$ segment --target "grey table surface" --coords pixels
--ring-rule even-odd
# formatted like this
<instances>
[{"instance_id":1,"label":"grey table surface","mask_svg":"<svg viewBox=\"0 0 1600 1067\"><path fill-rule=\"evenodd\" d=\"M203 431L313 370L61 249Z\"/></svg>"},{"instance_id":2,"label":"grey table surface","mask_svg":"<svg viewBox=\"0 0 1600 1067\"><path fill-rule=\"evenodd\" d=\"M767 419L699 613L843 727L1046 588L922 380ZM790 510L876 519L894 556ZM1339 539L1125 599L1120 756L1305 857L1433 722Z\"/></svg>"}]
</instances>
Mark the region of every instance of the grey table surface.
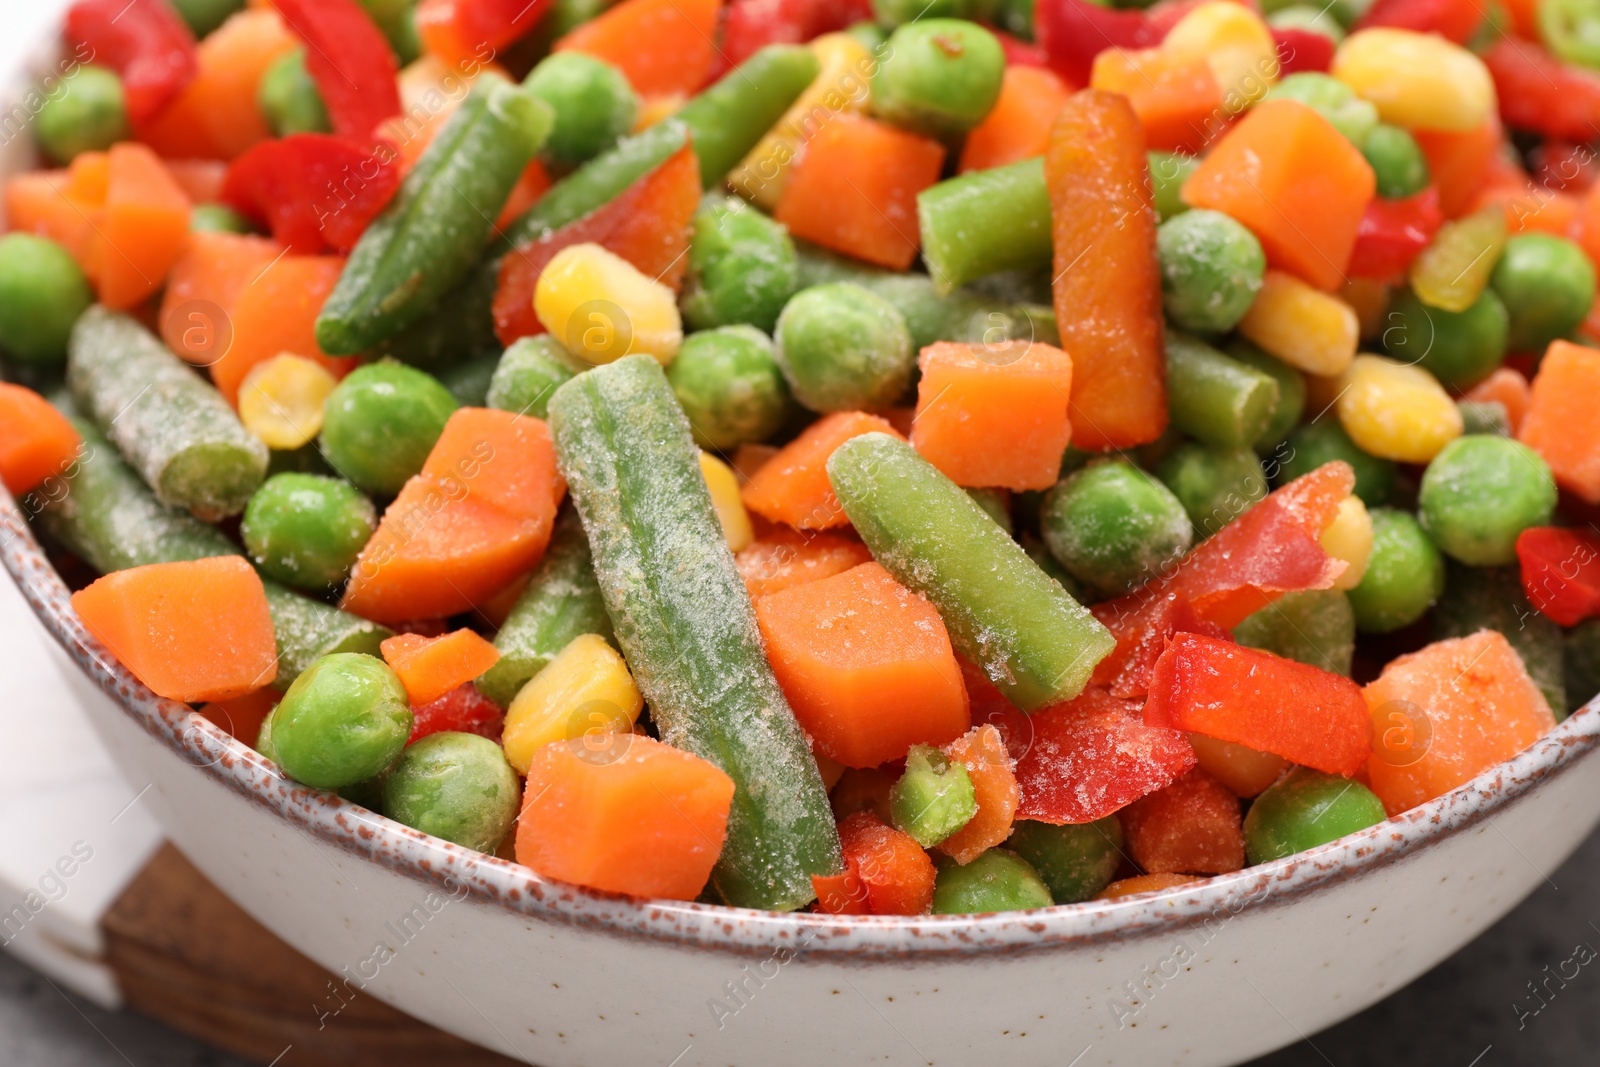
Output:
<instances>
[{"instance_id":1,"label":"grey table surface","mask_svg":"<svg viewBox=\"0 0 1600 1067\"><path fill-rule=\"evenodd\" d=\"M1479 939L1409 986L1352 1019L1254 1063L1249 1067L1355 1067L1372 1064L1418 1067L1490 1067L1600 1063L1600 967L1575 962L1600 960L1600 833L1595 834L1525 902ZM242 1062L204 1047L144 1018L108 1012L65 994L9 956L0 953L0 1064L4 1067L246 1067ZM1550 991L1537 1001L1530 992L1530 982Z\"/></svg>"}]
</instances>

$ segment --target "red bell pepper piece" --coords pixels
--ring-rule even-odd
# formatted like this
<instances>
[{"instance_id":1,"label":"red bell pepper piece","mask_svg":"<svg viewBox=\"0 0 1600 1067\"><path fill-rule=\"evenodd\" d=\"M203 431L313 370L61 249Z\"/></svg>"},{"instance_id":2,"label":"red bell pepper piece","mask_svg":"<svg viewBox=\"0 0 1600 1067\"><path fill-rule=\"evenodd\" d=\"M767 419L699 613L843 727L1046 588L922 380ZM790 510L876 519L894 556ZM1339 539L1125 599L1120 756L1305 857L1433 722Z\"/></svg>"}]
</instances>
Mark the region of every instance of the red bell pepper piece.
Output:
<instances>
[{"instance_id":1,"label":"red bell pepper piece","mask_svg":"<svg viewBox=\"0 0 1600 1067\"><path fill-rule=\"evenodd\" d=\"M1015 709L973 699L974 723L988 722L999 728L1014 760L1020 800L1015 817L1059 824L1092 822L1174 782L1197 764L1193 750L1182 732L1148 724L1141 715L1139 702L1121 699L1093 685L1073 700L1027 715Z\"/></svg>"},{"instance_id":2,"label":"red bell pepper piece","mask_svg":"<svg viewBox=\"0 0 1600 1067\"><path fill-rule=\"evenodd\" d=\"M873 17L869 0L735 0L725 10L717 76L743 61L762 47L771 44L795 44L807 42L822 34L841 30L859 21L869 20Z\"/></svg>"},{"instance_id":3,"label":"red bell pepper piece","mask_svg":"<svg viewBox=\"0 0 1600 1067\"><path fill-rule=\"evenodd\" d=\"M390 144L381 141L367 146L337 135L299 134L255 146L230 165L223 189L223 201L242 214L270 228L275 239L298 254L314 255L330 249L348 254L372 220L388 205L400 183L397 154Z\"/></svg>"},{"instance_id":4,"label":"red bell pepper piece","mask_svg":"<svg viewBox=\"0 0 1600 1067\"><path fill-rule=\"evenodd\" d=\"M1502 37L1481 56L1494 81L1502 120L1507 126L1580 142L1590 142L1600 121L1600 74L1563 63L1545 50L1531 42Z\"/></svg>"},{"instance_id":5,"label":"red bell pepper piece","mask_svg":"<svg viewBox=\"0 0 1600 1067\"><path fill-rule=\"evenodd\" d=\"M1137 10L1115 10L1098 6L1085 0L1036 0L1035 27L1037 43L1044 51L1053 70L1074 87L1088 86L1094 58L1099 52L1114 47L1133 49L1152 47L1160 43L1167 27L1157 27L1145 12Z\"/></svg>"},{"instance_id":6,"label":"red bell pepper piece","mask_svg":"<svg viewBox=\"0 0 1600 1067\"><path fill-rule=\"evenodd\" d=\"M668 286L678 288L685 270L689 223L702 195L697 158L687 145L601 208L539 239L521 246L503 258L493 308L498 338L507 346L519 338L547 332L533 310L533 297L540 274L557 253L571 245L596 242Z\"/></svg>"},{"instance_id":7,"label":"red bell pepper piece","mask_svg":"<svg viewBox=\"0 0 1600 1067\"><path fill-rule=\"evenodd\" d=\"M1271 31L1276 44L1280 64L1279 77L1301 72L1326 72L1330 69L1335 49L1334 41L1327 35L1304 29L1272 27Z\"/></svg>"},{"instance_id":8,"label":"red bell pepper piece","mask_svg":"<svg viewBox=\"0 0 1600 1067\"><path fill-rule=\"evenodd\" d=\"M860 811L848 817L838 825L846 869L840 876L813 876L813 885L818 894L819 909L833 914L924 915L931 909L936 870L928 855L908 834L887 825L872 812Z\"/></svg>"},{"instance_id":9,"label":"red bell pepper piece","mask_svg":"<svg viewBox=\"0 0 1600 1067\"><path fill-rule=\"evenodd\" d=\"M1112 653L1098 664L1090 683L1107 688L1113 695L1124 698L1143 698L1148 690L1149 675L1171 636L1180 632L1197 633L1225 640L1231 639L1225 629L1198 616L1186 598L1169 590L1149 588L1138 593L1095 605L1090 610L1111 632L1118 642Z\"/></svg>"},{"instance_id":10,"label":"red bell pepper piece","mask_svg":"<svg viewBox=\"0 0 1600 1067\"><path fill-rule=\"evenodd\" d=\"M152 119L190 83L198 72L197 47L192 31L166 0L79 0L67 10L64 29L65 42L81 57L88 53L94 63L114 69L122 80L128 117L136 125Z\"/></svg>"},{"instance_id":11,"label":"red bell pepper piece","mask_svg":"<svg viewBox=\"0 0 1600 1067\"><path fill-rule=\"evenodd\" d=\"M414 15L419 35L429 52L451 66L474 58L480 63L492 60L498 51L516 42L536 27L554 0L421 0Z\"/></svg>"},{"instance_id":12,"label":"red bell pepper piece","mask_svg":"<svg viewBox=\"0 0 1600 1067\"><path fill-rule=\"evenodd\" d=\"M1355 24L1357 29L1384 27L1403 29L1424 33L1434 33L1464 45L1477 30L1484 17L1484 8L1475 0L1376 0Z\"/></svg>"},{"instance_id":13,"label":"red bell pepper piece","mask_svg":"<svg viewBox=\"0 0 1600 1067\"><path fill-rule=\"evenodd\" d=\"M1516 543L1524 589L1528 598L1537 610L1562 626L1569 627L1600 614L1600 538L1584 530L1572 528L1537 527L1523 530Z\"/></svg>"},{"instance_id":14,"label":"red bell pepper piece","mask_svg":"<svg viewBox=\"0 0 1600 1067\"><path fill-rule=\"evenodd\" d=\"M274 0L285 23L306 43L306 68L325 103L335 133L360 140L370 137L379 124L401 113L396 60L387 40L357 0Z\"/></svg>"},{"instance_id":15,"label":"red bell pepper piece","mask_svg":"<svg viewBox=\"0 0 1600 1067\"><path fill-rule=\"evenodd\" d=\"M1443 223L1443 214L1440 208L1438 190L1431 185L1410 198L1393 200L1376 197L1370 200L1361 220L1347 273L1351 276L1393 283L1404 275L1420 252L1430 244Z\"/></svg>"},{"instance_id":16,"label":"red bell pepper piece","mask_svg":"<svg viewBox=\"0 0 1600 1067\"><path fill-rule=\"evenodd\" d=\"M1005 32L990 29L1001 45L1007 64L1013 66L1027 66L1045 68L1050 68L1049 57L1039 45L1024 41Z\"/></svg>"},{"instance_id":17,"label":"red bell pepper piece","mask_svg":"<svg viewBox=\"0 0 1600 1067\"><path fill-rule=\"evenodd\" d=\"M1361 688L1349 678L1262 651L1194 634L1176 634L1153 670L1143 719L1148 725L1199 733L1277 755L1328 773L1352 776L1364 766L1370 753L1369 712Z\"/></svg>"},{"instance_id":18,"label":"red bell pepper piece","mask_svg":"<svg viewBox=\"0 0 1600 1067\"><path fill-rule=\"evenodd\" d=\"M466 683L426 704L413 707L414 725L408 744L412 744L429 735L441 732L459 732L475 734L499 742L503 731L505 715L498 705L481 694L474 684Z\"/></svg>"}]
</instances>

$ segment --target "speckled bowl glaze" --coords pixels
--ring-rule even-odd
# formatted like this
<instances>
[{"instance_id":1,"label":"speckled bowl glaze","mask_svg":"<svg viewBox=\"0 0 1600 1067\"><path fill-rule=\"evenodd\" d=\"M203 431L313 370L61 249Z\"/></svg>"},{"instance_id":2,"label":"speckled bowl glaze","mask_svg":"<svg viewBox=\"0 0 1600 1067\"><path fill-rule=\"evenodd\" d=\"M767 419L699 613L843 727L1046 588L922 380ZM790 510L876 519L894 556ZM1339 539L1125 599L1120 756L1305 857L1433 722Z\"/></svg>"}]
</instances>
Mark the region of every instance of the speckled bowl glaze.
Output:
<instances>
[{"instance_id":1,"label":"speckled bowl glaze","mask_svg":"<svg viewBox=\"0 0 1600 1067\"><path fill-rule=\"evenodd\" d=\"M61 650L61 666L116 761L179 848L211 879L277 935L339 976L343 987L305 1010L331 1027L352 991L376 996L442 1029L540 1067L607 1065L782 1067L819 1064L1216 1065L1236 1063L1305 1037L1375 1002L1440 961L1505 914L1566 858L1600 818L1600 707L1592 704L1513 760L1403 816L1306 853L1164 894L987 916L845 919L628 899L543 880L524 868L425 836L327 793L301 787L187 708L147 691L85 631L14 502L0 488L0 558Z\"/></svg>"}]
</instances>

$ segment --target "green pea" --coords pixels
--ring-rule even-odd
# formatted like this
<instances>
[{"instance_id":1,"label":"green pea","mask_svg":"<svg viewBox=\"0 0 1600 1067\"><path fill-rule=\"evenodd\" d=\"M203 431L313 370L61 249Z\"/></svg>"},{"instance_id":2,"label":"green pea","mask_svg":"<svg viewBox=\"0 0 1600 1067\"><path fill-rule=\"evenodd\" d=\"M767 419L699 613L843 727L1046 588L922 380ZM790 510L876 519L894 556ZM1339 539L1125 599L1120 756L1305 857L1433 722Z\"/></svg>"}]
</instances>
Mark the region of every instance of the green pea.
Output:
<instances>
[{"instance_id":1,"label":"green pea","mask_svg":"<svg viewBox=\"0 0 1600 1067\"><path fill-rule=\"evenodd\" d=\"M1490 279L1490 284L1504 303L1510 319L1508 343L1512 352L1542 352L1550 341L1570 335L1583 322L1596 298L1596 273L1586 254L1572 241L1540 233L1528 233L1510 237Z\"/></svg>"},{"instance_id":2,"label":"green pea","mask_svg":"<svg viewBox=\"0 0 1600 1067\"><path fill-rule=\"evenodd\" d=\"M1197 157L1172 152L1152 151L1147 153L1147 168L1151 179L1153 202L1159 221L1163 223L1191 210L1180 196L1184 184L1200 163Z\"/></svg>"},{"instance_id":3,"label":"green pea","mask_svg":"<svg viewBox=\"0 0 1600 1067\"><path fill-rule=\"evenodd\" d=\"M1000 0L995 15L995 25L1004 31L1022 40L1032 42L1035 38L1034 22L1035 18L1035 0Z\"/></svg>"},{"instance_id":4,"label":"green pea","mask_svg":"<svg viewBox=\"0 0 1600 1067\"><path fill-rule=\"evenodd\" d=\"M1456 405L1462 416L1464 435L1474 435L1485 434L1507 437L1513 436L1508 412L1504 404L1499 401L1474 401L1462 399L1457 401Z\"/></svg>"},{"instance_id":5,"label":"green pea","mask_svg":"<svg viewBox=\"0 0 1600 1067\"><path fill-rule=\"evenodd\" d=\"M1194 539L1190 519L1180 499L1158 480L1125 460L1108 460L1090 465L1048 491L1040 510L1040 532L1052 555L1082 584L1105 598L1117 596L1149 580L1183 556Z\"/></svg>"},{"instance_id":6,"label":"green pea","mask_svg":"<svg viewBox=\"0 0 1600 1067\"><path fill-rule=\"evenodd\" d=\"M1340 460L1350 464L1355 473L1355 493L1369 508L1386 505L1394 491L1398 470L1393 461L1370 455L1357 447L1336 419L1329 418L1304 425L1289 435L1283 455L1278 458L1279 467L1276 480L1278 484L1285 484L1331 461Z\"/></svg>"},{"instance_id":7,"label":"green pea","mask_svg":"<svg viewBox=\"0 0 1600 1067\"><path fill-rule=\"evenodd\" d=\"M1600 619L1581 623L1567 634L1563 643L1564 680L1567 697L1567 710L1573 713L1600 694Z\"/></svg>"},{"instance_id":8,"label":"green pea","mask_svg":"<svg viewBox=\"0 0 1600 1067\"><path fill-rule=\"evenodd\" d=\"M562 345L547 333L518 340L502 354L491 380L485 402L489 407L533 416L542 419L547 418L550 397L558 387L588 368L573 358Z\"/></svg>"},{"instance_id":9,"label":"green pea","mask_svg":"<svg viewBox=\"0 0 1600 1067\"><path fill-rule=\"evenodd\" d=\"M301 48L287 53L271 65L262 77L258 90L258 107L275 134L280 137L298 133L331 133L331 122L324 102L305 65L305 49Z\"/></svg>"},{"instance_id":10,"label":"green pea","mask_svg":"<svg viewBox=\"0 0 1600 1067\"><path fill-rule=\"evenodd\" d=\"M1156 234L1162 281L1164 310L1178 327L1201 333L1219 333L1231 330L1248 309L1260 288L1267 261L1259 241L1246 227L1219 211L1191 210L1161 224Z\"/></svg>"},{"instance_id":11,"label":"green pea","mask_svg":"<svg viewBox=\"0 0 1600 1067\"><path fill-rule=\"evenodd\" d=\"M1030 534L1024 534L1020 542L1027 556L1064 589L1073 599L1081 603L1088 599L1080 583L1051 553L1047 545L1040 539Z\"/></svg>"},{"instance_id":12,"label":"green pea","mask_svg":"<svg viewBox=\"0 0 1600 1067\"><path fill-rule=\"evenodd\" d=\"M405 749L386 778L383 789L382 809L385 815L411 828L480 852L492 853L510 830L519 811L520 783L498 743L472 733L442 732L429 735Z\"/></svg>"},{"instance_id":13,"label":"green pea","mask_svg":"<svg viewBox=\"0 0 1600 1067\"><path fill-rule=\"evenodd\" d=\"M1361 148L1364 156L1374 171L1378 196L1387 199L1403 199L1419 193L1429 184L1430 176L1427 161L1415 139L1405 129L1385 123L1381 123L1371 131Z\"/></svg>"},{"instance_id":14,"label":"green pea","mask_svg":"<svg viewBox=\"0 0 1600 1067\"><path fill-rule=\"evenodd\" d=\"M409 478L419 473L446 422L458 406L452 394L437 379L418 370L398 364L381 363L360 367L343 380L325 402L321 443L327 459L340 474L371 495L395 496Z\"/></svg>"},{"instance_id":15,"label":"green pea","mask_svg":"<svg viewBox=\"0 0 1600 1067\"><path fill-rule=\"evenodd\" d=\"M735 325L689 334L667 372L668 381L688 417L696 443L707 449L729 451L743 443L764 441L780 430L792 409L788 388L778 364L772 343L763 332L751 326Z\"/></svg>"},{"instance_id":16,"label":"green pea","mask_svg":"<svg viewBox=\"0 0 1600 1067\"><path fill-rule=\"evenodd\" d=\"M936 877L932 914L977 914L1029 909L1049 906L1054 902L1048 887L1034 868L1017 854L1001 848L991 848L965 865L941 861Z\"/></svg>"},{"instance_id":17,"label":"green pea","mask_svg":"<svg viewBox=\"0 0 1600 1067\"><path fill-rule=\"evenodd\" d=\"M697 330L744 323L770 333L786 303L799 287L799 263L796 248L786 229L743 201L730 197L708 197L695 216L688 256L688 273L681 304L687 327Z\"/></svg>"},{"instance_id":18,"label":"green pea","mask_svg":"<svg viewBox=\"0 0 1600 1067\"><path fill-rule=\"evenodd\" d=\"M1346 35L1344 29L1336 19L1324 9L1300 4L1293 4L1270 13L1266 21L1274 28L1304 30L1321 34L1339 44Z\"/></svg>"},{"instance_id":19,"label":"green pea","mask_svg":"<svg viewBox=\"0 0 1600 1067\"><path fill-rule=\"evenodd\" d=\"M998 99L1005 66L1005 55L994 35L977 24L957 18L922 18L899 27L892 34L871 85L871 107L880 118L908 130L940 138L955 137L979 125Z\"/></svg>"},{"instance_id":20,"label":"green pea","mask_svg":"<svg viewBox=\"0 0 1600 1067\"><path fill-rule=\"evenodd\" d=\"M61 246L48 239L15 232L0 239L0 347L21 363L55 367L65 363L69 338L78 319L95 299L86 277L70 254Z\"/></svg>"},{"instance_id":21,"label":"green pea","mask_svg":"<svg viewBox=\"0 0 1600 1067\"><path fill-rule=\"evenodd\" d=\"M188 25L197 38L203 38L220 26L227 18L245 7L245 0L169 0L172 6Z\"/></svg>"},{"instance_id":22,"label":"green pea","mask_svg":"<svg viewBox=\"0 0 1600 1067\"><path fill-rule=\"evenodd\" d=\"M393 671L380 658L358 653L337 653L318 660L295 680L272 715L271 744L286 775L315 788L336 789L362 782L387 768L404 748L412 730L413 718L405 689Z\"/></svg>"},{"instance_id":23,"label":"green pea","mask_svg":"<svg viewBox=\"0 0 1600 1067\"><path fill-rule=\"evenodd\" d=\"M1505 306L1492 289L1486 288L1466 311L1454 312L1424 304L1409 288L1394 294L1382 338L1387 353L1403 362L1420 364L1449 388L1465 389L1483 378L1501 364L1506 356L1509 320Z\"/></svg>"},{"instance_id":24,"label":"green pea","mask_svg":"<svg viewBox=\"0 0 1600 1067\"><path fill-rule=\"evenodd\" d=\"M1347 676L1351 675L1356 633L1355 615L1346 594L1337 590L1310 590L1288 594L1244 619L1232 632L1238 644L1270 651L1281 656Z\"/></svg>"},{"instance_id":25,"label":"green pea","mask_svg":"<svg viewBox=\"0 0 1600 1067\"><path fill-rule=\"evenodd\" d=\"M1380 122L1376 106L1358 97L1350 87L1327 74L1316 72L1299 72L1284 78L1268 91L1265 99L1286 99L1298 101L1318 112L1356 147L1360 149Z\"/></svg>"},{"instance_id":26,"label":"green pea","mask_svg":"<svg viewBox=\"0 0 1600 1067\"><path fill-rule=\"evenodd\" d=\"M245 510L240 531L250 557L263 574L294 587L311 590L333 588L344 581L359 554L376 529L376 511L370 500L346 481L317 475L285 473L271 477L255 492Z\"/></svg>"},{"instance_id":27,"label":"green pea","mask_svg":"<svg viewBox=\"0 0 1600 1067\"><path fill-rule=\"evenodd\" d=\"M260 754L273 763L279 763L279 758L272 737L272 723L273 715L269 713L263 720L253 747Z\"/></svg>"},{"instance_id":28,"label":"green pea","mask_svg":"<svg viewBox=\"0 0 1600 1067\"><path fill-rule=\"evenodd\" d=\"M218 203L203 203L194 206L191 211L190 220L190 232L219 232L239 234L250 234L256 231L252 222L228 206Z\"/></svg>"},{"instance_id":29,"label":"green pea","mask_svg":"<svg viewBox=\"0 0 1600 1067\"><path fill-rule=\"evenodd\" d=\"M1048 888L1055 904L1068 904L1092 899L1114 880L1123 856L1124 834L1119 820L1113 814L1091 823L1059 825L1030 820L1021 820L1015 823L1006 846L1032 866Z\"/></svg>"},{"instance_id":30,"label":"green pea","mask_svg":"<svg viewBox=\"0 0 1600 1067\"><path fill-rule=\"evenodd\" d=\"M131 136L122 82L116 73L104 67L82 65L75 74L59 83L58 92L46 97L35 118L36 137L45 154L58 163L65 164L87 151L102 151Z\"/></svg>"},{"instance_id":31,"label":"green pea","mask_svg":"<svg viewBox=\"0 0 1600 1067\"><path fill-rule=\"evenodd\" d=\"M1549 465L1536 452L1517 441L1490 435L1462 436L1446 445L1427 466L1421 481L1418 500L1420 524L1436 544L1451 557L1473 566L1498 566L1514 562L1516 537L1525 528L1550 524L1557 501L1557 489Z\"/></svg>"},{"instance_id":32,"label":"green pea","mask_svg":"<svg viewBox=\"0 0 1600 1067\"><path fill-rule=\"evenodd\" d=\"M1311 849L1386 820L1384 805L1370 789L1356 781L1298 766L1265 790L1253 802L1243 824L1248 860L1251 865L1268 862Z\"/></svg>"},{"instance_id":33,"label":"green pea","mask_svg":"<svg viewBox=\"0 0 1600 1067\"><path fill-rule=\"evenodd\" d=\"M1213 449L1188 441L1172 450L1156 467L1155 474L1182 504L1190 519L1195 533L1201 540L1215 533L1267 495L1266 475L1258 456L1248 448L1227 450Z\"/></svg>"},{"instance_id":34,"label":"green pea","mask_svg":"<svg viewBox=\"0 0 1600 1067\"><path fill-rule=\"evenodd\" d=\"M1359 584L1347 594L1354 612L1358 631L1365 633L1386 633L1401 629L1420 619L1443 592L1445 576L1443 558L1416 518L1408 512L1390 508L1375 508L1370 512L1373 529L1373 545L1366 570Z\"/></svg>"},{"instance_id":35,"label":"green pea","mask_svg":"<svg viewBox=\"0 0 1600 1067\"><path fill-rule=\"evenodd\" d=\"M585 162L610 147L632 128L639 101L625 76L613 65L575 50L555 53L542 60L523 81L527 92L549 105L555 116L554 127L543 149L556 163L572 167Z\"/></svg>"},{"instance_id":36,"label":"green pea","mask_svg":"<svg viewBox=\"0 0 1600 1067\"><path fill-rule=\"evenodd\" d=\"M891 789L890 806L894 825L924 848L932 848L961 829L976 815L977 805L973 783L967 770L961 763L951 761L940 749L927 745L913 745L908 753L904 772Z\"/></svg>"},{"instance_id":37,"label":"green pea","mask_svg":"<svg viewBox=\"0 0 1600 1067\"><path fill-rule=\"evenodd\" d=\"M1224 349L1227 354L1238 361L1263 372L1273 379L1279 387L1277 403L1266 426L1251 445L1258 454L1269 454L1287 439L1303 417L1307 392L1306 379L1301 371L1268 354L1251 342L1242 338L1234 338L1227 343Z\"/></svg>"},{"instance_id":38,"label":"green pea","mask_svg":"<svg viewBox=\"0 0 1600 1067\"><path fill-rule=\"evenodd\" d=\"M910 387L915 357L904 316L888 301L853 283L833 283L802 290L787 303L776 325L777 359L795 397L806 407L819 412L880 408L896 403Z\"/></svg>"}]
</instances>

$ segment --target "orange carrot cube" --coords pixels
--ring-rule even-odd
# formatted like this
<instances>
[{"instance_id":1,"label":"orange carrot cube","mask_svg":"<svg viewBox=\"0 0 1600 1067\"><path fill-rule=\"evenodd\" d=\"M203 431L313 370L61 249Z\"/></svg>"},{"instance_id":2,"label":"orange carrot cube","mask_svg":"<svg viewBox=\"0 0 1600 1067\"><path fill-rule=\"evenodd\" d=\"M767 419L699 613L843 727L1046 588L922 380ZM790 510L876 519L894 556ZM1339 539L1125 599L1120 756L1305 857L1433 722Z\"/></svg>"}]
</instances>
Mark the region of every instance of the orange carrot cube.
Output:
<instances>
[{"instance_id":1,"label":"orange carrot cube","mask_svg":"<svg viewBox=\"0 0 1600 1067\"><path fill-rule=\"evenodd\" d=\"M1020 790L1003 736L996 726L986 723L974 727L944 749L951 762L960 763L965 767L973 784L977 806L977 812L968 823L937 846L939 850L962 864L970 862L989 848L1003 843L1010 835L1020 799Z\"/></svg>"},{"instance_id":2,"label":"orange carrot cube","mask_svg":"<svg viewBox=\"0 0 1600 1067\"><path fill-rule=\"evenodd\" d=\"M1600 420L1595 419L1595 398L1600 396L1600 351L1556 339L1550 345L1531 384L1528 406L1518 433L1519 440L1540 454L1548 463L1558 484L1591 504L1600 504Z\"/></svg>"},{"instance_id":3,"label":"orange carrot cube","mask_svg":"<svg viewBox=\"0 0 1600 1067\"><path fill-rule=\"evenodd\" d=\"M384 640L381 645L382 656L403 683L413 707L428 704L456 688L482 675L496 664L501 656L495 646L470 629L461 629L432 639L415 633L400 634Z\"/></svg>"},{"instance_id":4,"label":"orange carrot cube","mask_svg":"<svg viewBox=\"0 0 1600 1067\"><path fill-rule=\"evenodd\" d=\"M838 574L871 560L871 554L861 542L839 535L820 532L804 532L785 526L776 526L736 554L735 563L752 599Z\"/></svg>"},{"instance_id":5,"label":"orange carrot cube","mask_svg":"<svg viewBox=\"0 0 1600 1067\"><path fill-rule=\"evenodd\" d=\"M766 519L809 531L847 525L848 521L827 477L826 462L836 448L847 440L869 432L883 432L900 436L884 418L860 412L839 412L821 418L757 470L740 492L748 510Z\"/></svg>"},{"instance_id":6,"label":"orange carrot cube","mask_svg":"<svg viewBox=\"0 0 1600 1067\"><path fill-rule=\"evenodd\" d=\"M1069 93L1060 78L1047 68L1012 65L1005 68L1000 95L990 112L979 125L968 133L963 145L959 169L963 172L999 167L1044 154L1048 144L1050 130Z\"/></svg>"},{"instance_id":7,"label":"orange carrot cube","mask_svg":"<svg viewBox=\"0 0 1600 1067\"><path fill-rule=\"evenodd\" d=\"M22 386L0 382L0 426L5 427L0 439L0 482L15 496L22 496L50 478L66 476L81 447L81 437L66 417L35 392Z\"/></svg>"}]
</instances>

